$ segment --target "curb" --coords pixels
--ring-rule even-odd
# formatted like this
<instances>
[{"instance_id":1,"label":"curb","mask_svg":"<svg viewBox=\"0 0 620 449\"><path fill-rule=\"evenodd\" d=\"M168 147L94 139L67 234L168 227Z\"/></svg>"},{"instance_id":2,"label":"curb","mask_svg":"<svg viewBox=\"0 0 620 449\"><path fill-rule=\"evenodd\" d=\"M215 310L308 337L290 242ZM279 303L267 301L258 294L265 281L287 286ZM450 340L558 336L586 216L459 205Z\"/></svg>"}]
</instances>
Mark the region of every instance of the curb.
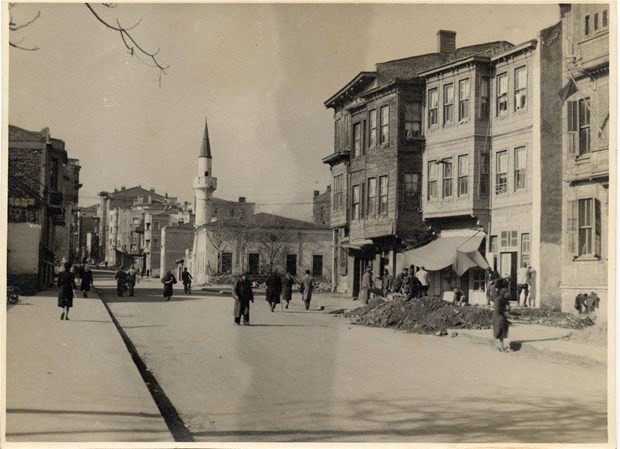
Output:
<instances>
[{"instance_id":1,"label":"curb","mask_svg":"<svg viewBox=\"0 0 620 449\"><path fill-rule=\"evenodd\" d=\"M570 362L584 362L602 365L606 365L606 361L587 354L579 355L559 349L554 349L536 346L533 342L521 341L517 339L514 340L508 339L509 345L513 352L529 354L534 354L542 356L552 356L559 359ZM495 347L495 340L492 338L469 334L464 329L448 329L448 336L452 332L456 332L458 337L464 338L473 343ZM561 341L566 339L574 333L571 331L567 330L567 334L563 336L552 339Z\"/></svg>"}]
</instances>

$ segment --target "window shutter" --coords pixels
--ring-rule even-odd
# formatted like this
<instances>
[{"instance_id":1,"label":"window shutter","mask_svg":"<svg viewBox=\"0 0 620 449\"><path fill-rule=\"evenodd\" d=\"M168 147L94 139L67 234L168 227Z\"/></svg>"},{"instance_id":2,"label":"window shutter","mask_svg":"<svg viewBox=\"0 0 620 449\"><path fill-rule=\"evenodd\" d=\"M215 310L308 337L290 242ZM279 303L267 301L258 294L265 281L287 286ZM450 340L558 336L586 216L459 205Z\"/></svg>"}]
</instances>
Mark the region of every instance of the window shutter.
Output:
<instances>
[{"instance_id":1,"label":"window shutter","mask_svg":"<svg viewBox=\"0 0 620 449\"><path fill-rule=\"evenodd\" d=\"M568 207L567 219L568 247L569 253L574 256L578 255L577 252L578 246L577 242L578 230L578 201L569 201L567 205Z\"/></svg>"},{"instance_id":2,"label":"window shutter","mask_svg":"<svg viewBox=\"0 0 620 449\"><path fill-rule=\"evenodd\" d=\"M594 248L595 252L595 256L601 257L601 238L602 234L601 213L601 204L598 199L594 199L595 207L594 214L595 212L595 218L594 222L595 228L595 246Z\"/></svg>"},{"instance_id":3,"label":"window shutter","mask_svg":"<svg viewBox=\"0 0 620 449\"><path fill-rule=\"evenodd\" d=\"M567 130L568 144L568 152L570 156L574 156L577 152L577 133L579 128L578 103L577 101L569 101L567 104L567 118L568 126Z\"/></svg>"}]
</instances>

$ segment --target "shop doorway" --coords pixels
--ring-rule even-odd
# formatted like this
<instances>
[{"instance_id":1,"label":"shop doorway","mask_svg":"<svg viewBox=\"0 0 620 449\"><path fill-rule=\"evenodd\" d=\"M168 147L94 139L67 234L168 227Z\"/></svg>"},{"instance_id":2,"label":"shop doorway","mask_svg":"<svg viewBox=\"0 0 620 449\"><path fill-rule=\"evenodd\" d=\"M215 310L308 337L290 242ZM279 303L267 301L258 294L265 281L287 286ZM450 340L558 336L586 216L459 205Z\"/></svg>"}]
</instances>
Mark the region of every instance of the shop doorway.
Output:
<instances>
[{"instance_id":1,"label":"shop doorway","mask_svg":"<svg viewBox=\"0 0 620 449\"><path fill-rule=\"evenodd\" d=\"M517 252L502 252L500 255L500 263L499 272L502 277L506 279L509 275L511 279L509 284L511 297L511 300L518 300L517 291L516 278L518 265L517 264Z\"/></svg>"}]
</instances>

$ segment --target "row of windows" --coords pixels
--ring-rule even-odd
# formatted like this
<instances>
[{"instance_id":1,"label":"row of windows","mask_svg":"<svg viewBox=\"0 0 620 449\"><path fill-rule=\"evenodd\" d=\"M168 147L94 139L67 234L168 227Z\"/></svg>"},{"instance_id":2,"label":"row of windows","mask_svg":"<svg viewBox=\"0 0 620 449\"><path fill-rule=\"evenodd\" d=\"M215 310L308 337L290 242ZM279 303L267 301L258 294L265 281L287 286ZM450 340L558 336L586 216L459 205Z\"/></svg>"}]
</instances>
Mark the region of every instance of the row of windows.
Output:
<instances>
[{"instance_id":1,"label":"row of windows","mask_svg":"<svg viewBox=\"0 0 620 449\"><path fill-rule=\"evenodd\" d=\"M457 119L459 122L468 120L470 113L470 79L466 78L458 81L458 114ZM444 84L442 91L443 121L444 125L455 122L455 100L454 83ZM439 92L438 88L433 88L428 91L427 103L428 111L428 128L438 125L439 121ZM488 78L486 78L486 97L481 96L481 104L488 104ZM488 108L486 114L488 116Z\"/></svg>"},{"instance_id":2,"label":"row of windows","mask_svg":"<svg viewBox=\"0 0 620 449\"><path fill-rule=\"evenodd\" d=\"M378 177L378 187L377 184L377 178L368 178L367 182L359 185L352 186L352 201L351 205L352 216L352 220L359 220L366 216L370 217L377 216L387 216L388 212L388 175Z\"/></svg>"},{"instance_id":3,"label":"row of windows","mask_svg":"<svg viewBox=\"0 0 620 449\"><path fill-rule=\"evenodd\" d=\"M383 215L387 214L387 193L388 183L387 176L383 176L379 178L379 204L377 209L377 187L376 178L369 178L367 182L367 190L366 199L367 197L366 211L369 216L377 215L377 210L379 210L379 215ZM341 174L334 177L333 200L333 210L342 210L344 207L344 194L343 190L344 184L344 175ZM420 173L406 173L403 180L404 188L404 195L407 197L414 197L419 191L419 187ZM352 204L359 204L360 186L353 186L353 196L358 196L358 201L353 201ZM355 207L352 215L356 216Z\"/></svg>"},{"instance_id":4,"label":"row of windows","mask_svg":"<svg viewBox=\"0 0 620 449\"><path fill-rule=\"evenodd\" d=\"M599 29L608 28L608 11L604 9L599 17L599 13L595 13L591 16L592 15L585 15L584 20L584 33L587 37L592 30L591 28L593 27L593 31L598 31ZM598 20L600 16L600 21Z\"/></svg>"},{"instance_id":5,"label":"row of windows","mask_svg":"<svg viewBox=\"0 0 620 449\"><path fill-rule=\"evenodd\" d=\"M357 157L363 154L366 148L373 148L378 145L384 145L388 143L389 137L389 105L384 105L378 109L373 109L369 111L368 120L368 134L366 128L367 122L364 120L353 124L353 157Z\"/></svg>"},{"instance_id":6,"label":"row of windows","mask_svg":"<svg viewBox=\"0 0 620 449\"><path fill-rule=\"evenodd\" d=\"M453 181L454 177L453 168L453 157L438 160L428 161L427 199L430 201L438 198L437 184L438 178L438 173L441 171L442 178L441 193L441 198L448 198L453 196ZM467 195L469 190L468 180L469 172L469 155L466 154L457 156L457 187L456 196L463 196ZM441 170L439 168L441 165Z\"/></svg>"}]
</instances>

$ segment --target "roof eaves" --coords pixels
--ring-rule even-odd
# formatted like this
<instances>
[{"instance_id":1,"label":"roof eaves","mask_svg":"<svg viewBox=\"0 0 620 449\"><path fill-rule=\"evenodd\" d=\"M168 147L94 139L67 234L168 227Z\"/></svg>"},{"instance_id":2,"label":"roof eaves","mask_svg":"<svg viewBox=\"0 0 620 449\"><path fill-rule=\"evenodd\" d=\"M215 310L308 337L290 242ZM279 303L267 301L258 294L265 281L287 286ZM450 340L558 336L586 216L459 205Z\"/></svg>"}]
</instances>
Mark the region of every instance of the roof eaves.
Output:
<instances>
[{"instance_id":1,"label":"roof eaves","mask_svg":"<svg viewBox=\"0 0 620 449\"><path fill-rule=\"evenodd\" d=\"M324 106L327 108L333 107L338 100L340 98L349 90L355 86L359 83L371 79L376 79L378 73L365 71L366 72L361 72L353 79L342 88L334 95L324 102Z\"/></svg>"},{"instance_id":2,"label":"roof eaves","mask_svg":"<svg viewBox=\"0 0 620 449\"><path fill-rule=\"evenodd\" d=\"M535 49L537 45L537 39L533 39L520 44L515 46L503 52L498 54L491 57L491 62L497 62L498 60L529 49Z\"/></svg>"},{"instance_id":3,"label":"roof eaves","mask_svg":"<svg viewBox=\"0 0 620 449\"><path fill-rule=\"evenodd\" d=\"M474 55L439 66L420 73L419 76L423 77L459 66L465 64L472 62L490 62L490 57Z\"/></svg>"}]
</instances>

